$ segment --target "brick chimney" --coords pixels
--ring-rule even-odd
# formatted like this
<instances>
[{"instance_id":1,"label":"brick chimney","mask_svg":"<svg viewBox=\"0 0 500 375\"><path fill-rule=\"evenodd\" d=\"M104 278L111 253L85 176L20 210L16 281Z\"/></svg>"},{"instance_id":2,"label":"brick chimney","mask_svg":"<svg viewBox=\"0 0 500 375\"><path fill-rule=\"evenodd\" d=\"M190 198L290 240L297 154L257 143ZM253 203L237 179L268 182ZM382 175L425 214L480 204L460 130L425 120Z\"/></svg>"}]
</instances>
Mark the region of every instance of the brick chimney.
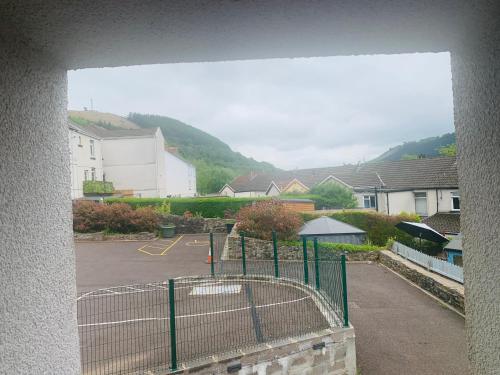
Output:
<instances>
[{"instance_id":1,"label":"brick chimney","mask_svg":"<svg viewBox=\"0 0 500 375\"><path fill-rule=\"evenodd\" d=\"M178 147L177 147L170 146L166 147L166 150L170 153L176 155L178 155L179 151Z\"/></svg>"}]
</instances>

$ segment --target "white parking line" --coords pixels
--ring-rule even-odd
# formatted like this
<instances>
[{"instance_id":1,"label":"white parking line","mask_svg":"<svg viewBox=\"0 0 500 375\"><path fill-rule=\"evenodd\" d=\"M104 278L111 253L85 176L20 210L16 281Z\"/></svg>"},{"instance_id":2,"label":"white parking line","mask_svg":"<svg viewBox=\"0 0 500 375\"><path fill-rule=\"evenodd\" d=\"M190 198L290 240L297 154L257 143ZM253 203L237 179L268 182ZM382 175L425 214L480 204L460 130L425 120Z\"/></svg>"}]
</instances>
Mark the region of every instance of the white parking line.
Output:
<instances>
[{"instance_id":1,"label":"white parking line","mask_svg":"<svg viewBox=\"0 0 500 375\"><path fill-rule=\"evenodd\" d=\"M169 317L165 317L161 318L147 318L124 320L120 321L108 322L95 323L83 324L78 325L78 327L100 326L111 325L123 324L128 323L135 323L147 321L156 321L169 320ZM216 315L241 311L250 309L253 307L250 306L246 307L212 312L193 314L176 316L176 319L181 319L197 317L204 316ZM289 301L260 305L254 308L262 308L271 307L299 302L307 299L311 299L311 296L308 296Z\"/></svg>"}]
</instances>

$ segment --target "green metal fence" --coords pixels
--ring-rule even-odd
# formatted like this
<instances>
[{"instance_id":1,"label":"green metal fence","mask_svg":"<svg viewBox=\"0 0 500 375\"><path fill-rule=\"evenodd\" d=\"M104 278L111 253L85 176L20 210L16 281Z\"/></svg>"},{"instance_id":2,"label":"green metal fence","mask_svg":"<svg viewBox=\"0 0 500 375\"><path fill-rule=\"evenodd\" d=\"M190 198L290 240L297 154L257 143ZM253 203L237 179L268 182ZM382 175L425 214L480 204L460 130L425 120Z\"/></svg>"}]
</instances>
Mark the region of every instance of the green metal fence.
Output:
<instances>
[{"instance_id":1,"label":"green metal fence","mask_svg":"<svg viewBox=\"0 0 500 375\"><path fill-rule=\"evenodd\" d=\"M225 260L221 259L224 244L220 242L214 243L214 262L219 259L216 264L212 264L213 270L212 275L256 275L295 280L314 287L328 302L332 309L342 321L345 327L349 326L347 291L346 258L344 253L334 252L323 246L315 238L312 244L303 237L301 257L297 256L297 260L282 260L279 256L279 243L275 232L273 230L273 257L269 260L263 260L247 259L245 234L240 232L241 259L235 259ZM310 256L312 246L312 260Z\"/></svg>"},{"instance_id":2,"label":"green metal fence","mask_svg":"<svg viewBox=\"0 0 500 375\"><path fill-rule=\"evenodd\" d=\"M246 259L244 233L240 240L242 258L235 260L221 260L226 236L210 235L211 275L203 277L187 277L154 283L108 288L80 294L77 301L78 311L78 322L83 374L117 374L138 373L161 374L177 369L183 363L291 337L299 336L331 327L348 325L345 261L344 255L327 254L315 240L312 255L308 256L308 243L304 242L301 260L279 260L278 242L274 236L273 259L267 260Z\"/></svg>"}]
</instances>

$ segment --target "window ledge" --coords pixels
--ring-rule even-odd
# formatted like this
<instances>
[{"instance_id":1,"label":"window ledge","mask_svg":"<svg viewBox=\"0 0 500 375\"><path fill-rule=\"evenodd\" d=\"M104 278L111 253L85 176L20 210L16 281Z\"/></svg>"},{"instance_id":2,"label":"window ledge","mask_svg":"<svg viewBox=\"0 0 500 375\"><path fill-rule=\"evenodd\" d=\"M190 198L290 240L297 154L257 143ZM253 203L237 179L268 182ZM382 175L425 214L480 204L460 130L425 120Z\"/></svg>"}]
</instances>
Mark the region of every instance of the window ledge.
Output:
<instances>
[{"instance_id":1,"label":"window ledge","mask_svg":"<svg viewBox=\"0 0 500 375\"><path fill-rule=\"evenodd\" d=\"M78 147L83 147L83 145L82 144L78 144Z\"/></svg>"},{"instance_id":2,"label":"window ledge","mask_svg":"<svg viewBox=\"0 0 500 375\"><path fill-rule=\"evenodd\" d=\"M91 160L96 160L96 158L94 157L90 157Z\"/></svg>"}]
</instances>

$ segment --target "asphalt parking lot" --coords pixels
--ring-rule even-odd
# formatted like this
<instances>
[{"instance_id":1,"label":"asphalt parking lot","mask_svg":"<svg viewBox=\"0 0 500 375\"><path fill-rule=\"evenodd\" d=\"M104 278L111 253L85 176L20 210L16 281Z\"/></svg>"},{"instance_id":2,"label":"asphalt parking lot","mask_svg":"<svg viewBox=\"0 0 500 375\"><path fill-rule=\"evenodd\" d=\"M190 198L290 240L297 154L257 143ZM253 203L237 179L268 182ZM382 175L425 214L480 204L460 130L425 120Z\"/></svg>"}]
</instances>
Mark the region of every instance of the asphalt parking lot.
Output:
<instances>
[{"instance_id":1,"label":"asphalt parking lot","mask_svg":"<svg viewBox=\"0 0 500 375\"><path fill-rule=\"evenodd\" d=\"M206 263L209 249L209 234L191 234L189 235L179 235L171 239L161 239L141 242L133 241L108 241L76 242L76 250L77 288L78 292L95 290L100 288L141 283L154 282L182 276L197 275L210 275L210 266Z\"/></svg>"},{"instance_id":2,"label":"asphalt parking lot","mask_svg":"<svg viewBox=\"0 0 500 375\"><path fill-rule=\"evenodd\" d=\"M384 267L377 264L350 263L348 267L348 282L350 319L355 328L358 367L360 375L438 375L443 374L464 375L468 373L465 337L464 319ZM102 288L142 283L151 283L187 275L206 275L210 273L210 267L206 262L209 248L208 235L183 235L168 241L142 242L93 242L76 244L77 287L79 292L90 291Z\"/></svg>"}]
</instances>

